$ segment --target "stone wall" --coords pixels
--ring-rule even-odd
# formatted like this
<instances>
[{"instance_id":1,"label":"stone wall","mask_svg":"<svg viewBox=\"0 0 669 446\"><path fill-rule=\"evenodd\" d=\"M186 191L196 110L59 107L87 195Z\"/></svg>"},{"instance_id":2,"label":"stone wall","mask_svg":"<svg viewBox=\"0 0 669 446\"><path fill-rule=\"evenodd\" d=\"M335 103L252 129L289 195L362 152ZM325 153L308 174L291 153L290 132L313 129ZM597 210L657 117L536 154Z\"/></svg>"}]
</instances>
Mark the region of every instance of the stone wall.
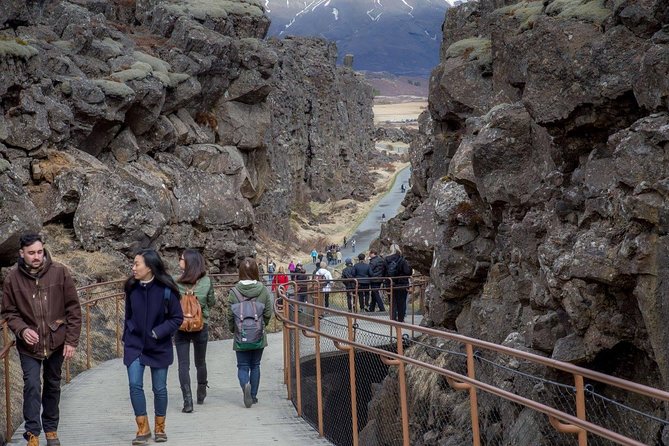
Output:
<instances>
[{"instance_id":1,"label":"stone wall","mask_svg":"<svg viewBox=\"0 0 669 446\"><path fill-rule=\"evenodd\" d=\"M373 185L368 175L370 159L376 155L373 146L372 88L349 68L336 66L337 49L335 44L318 38L288 37L284 39L270 39L269 45L276 52L278 60L272 79L274 89L268 99L272 113L271 127L267 137L267 153L272 168L267 181L268 186L260 201L257 212L258 225L280 237L290 237L290 214L294 209L308 213L308 202L315 201L339 200L344 198L365 199L373 193Z\"/></svg>"},{"instance_id":2,"label":"stone wall","mask_svg":"<svg viewBox=\"0 0 669 446\"><path fill-rule=\"evenodd\" d=\"M425 324L500 343L666 389L669 385L667 270L669 203L667 145L669 141L669 29L669 5L661 1L522 2L482 0L461 5L447 12L440 62L431 75L429 110L420 119L422 136L412 146L413 186L405 202L406 211L391 222L382 237L400 242L417 269L432 278ZM647 427L646 441L661 435ZM502 429L512 431L513 418Z\"/></svg>"},{"instance_id":3,"label":"stone wall","mask_svg":"<svg viewBox=\"0 0 669 446\"><path fill-rule=\"evenodd\" d=\"M220 1L172 0L103 1L99 0L47 1L37 2L4 2L0 16L0 222L0 266L9 266L15 261L18 235L25 229L44 230L54 242L56 233L70 238L60 258L72 265L91 263L91 253L106 253L118 272L135 249L152 245L173 261L178 250L187 247L201 248L215 272L233 269L237 257L253 254L257 224L273 229L287 227L291 209L315 200L364 195L364 162L371 152L371 91L352 71L335 67L336 47L314 38L268 43L263 40L269 25L261 0ZM88 271L90 280L107 279L109 271Z\"/></svg>"}]
</instances>

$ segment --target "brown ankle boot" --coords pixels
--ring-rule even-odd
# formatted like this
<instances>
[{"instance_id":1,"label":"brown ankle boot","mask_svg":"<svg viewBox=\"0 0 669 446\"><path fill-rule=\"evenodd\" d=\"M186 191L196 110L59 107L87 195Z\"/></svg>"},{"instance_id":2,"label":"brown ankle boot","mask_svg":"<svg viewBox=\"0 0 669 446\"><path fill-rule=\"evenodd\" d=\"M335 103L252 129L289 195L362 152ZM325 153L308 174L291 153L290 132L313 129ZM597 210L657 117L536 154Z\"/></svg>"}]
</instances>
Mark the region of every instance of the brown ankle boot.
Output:
<instances>
[{"instance_id":1,"label":"brown ankle boot","mask_svg":"<svg viewBox=\"0 0 669 446\"><path fill-rule=\"evenodd\" d=\"M158 442L167 442L167 436L165 432L165 416L155 416L155 440L158 444Z\"/></svg>"},{"instance_id":2,"label":"brown ankle boot","mask_svg":"<svg viewBox=\"0 0 669 446\"><path fill-rule=\"evenodd\" d=\"M61 446L61 444L58 437L57 432L53 431L55 432L46 432L45 434L47 441L47 446Z\"/></svg>"},{"instance_id":3,"label":"brown ankle boot","mask_svg":"<svg viewBox=\"0 0 669 446\"><path fill-rule=\"evenodd\" d=\"M26 446L39 446L39 438L28 431L24 436L24 437L27 441L27 442Z\"/></svg>"},{"instance_id":4,"label":"brown ankle boot","mask_svg":"<svg viewBox=\"0 0 669 446\"><path fill-rule=\"evenodd\" d=\"M136 437L132 440L132 445L146 445L151 436L150 426L148 422L148 417L145 415L136 417L137 429Z\"/></svg>"}]
</instances>

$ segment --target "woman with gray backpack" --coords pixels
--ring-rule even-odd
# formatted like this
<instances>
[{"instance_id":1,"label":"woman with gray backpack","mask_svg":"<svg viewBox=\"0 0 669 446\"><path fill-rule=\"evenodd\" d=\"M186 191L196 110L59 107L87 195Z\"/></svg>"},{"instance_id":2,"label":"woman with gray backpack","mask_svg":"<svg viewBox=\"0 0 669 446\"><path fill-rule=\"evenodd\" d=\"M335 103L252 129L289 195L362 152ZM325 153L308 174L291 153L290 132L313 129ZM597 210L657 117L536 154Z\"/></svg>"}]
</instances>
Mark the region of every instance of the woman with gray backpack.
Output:
<instances>
[{"instance_id":1,"label":"woman with gray backpack","mask_svg":"<svg viewBox=\"0 0 669 446\"><path fill-rule=\"evenodd\" d=\"M256 261L252 258L244 258L239 265L239 281L229 292L228 301L231 311L228 312L228 323L234 334L233 343L233 349L236 353L239 382L243 392L243 400L245 407L249 408L258 401L257 396L260 379L260 366L263 350L267 345L265 329L271 318L273 312L272 299L269 292L260 279Z\"/></svg>"}]
</instances>

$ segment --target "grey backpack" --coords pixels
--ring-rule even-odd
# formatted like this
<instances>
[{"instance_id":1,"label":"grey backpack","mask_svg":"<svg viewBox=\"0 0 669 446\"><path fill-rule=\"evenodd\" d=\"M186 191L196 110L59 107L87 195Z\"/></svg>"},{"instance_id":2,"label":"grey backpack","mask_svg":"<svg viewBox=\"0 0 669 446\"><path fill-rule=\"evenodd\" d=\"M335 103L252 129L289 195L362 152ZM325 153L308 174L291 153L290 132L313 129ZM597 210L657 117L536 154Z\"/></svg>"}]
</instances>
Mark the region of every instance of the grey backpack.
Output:
<instances>
[{"instance_id":1,"label":"grey backpack","mask_svg":"<svg viewBox=\"0 0 669 446\"><path fill-rule=\"evenodd\" d=\"M255 297L248 298L240 293L236 288L231 288L238 301L230 306L233 313L235 322L234 333L234 345L236 350L240 351L255 350L263 348L264 326L263 314L265 305L257 301Z\"/></svg>"}]
</instances>

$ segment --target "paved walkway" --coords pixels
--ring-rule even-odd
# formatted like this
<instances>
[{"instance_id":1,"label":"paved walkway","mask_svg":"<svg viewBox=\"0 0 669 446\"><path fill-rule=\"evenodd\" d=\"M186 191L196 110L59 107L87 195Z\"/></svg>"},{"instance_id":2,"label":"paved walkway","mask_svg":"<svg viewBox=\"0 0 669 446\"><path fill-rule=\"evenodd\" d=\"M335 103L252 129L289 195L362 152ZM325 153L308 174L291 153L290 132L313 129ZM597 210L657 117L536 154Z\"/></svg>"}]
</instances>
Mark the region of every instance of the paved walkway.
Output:
<instances>
[{"instance_id":1,"label":"paved walkway","mask_svg":"<svg viewBox=\"0 0 669 446\"><path fill-rule=\"evenodd\" d=\"M222 444L247 445L331 445L329 441L318 437L317 431L297 416L291 402L287 400L283 377L282 332L267 335L269 346L264 352L258 404L245 409L236 375L236 362L230 340L209 342L207 357L210 387L204 405L196 405L193 414L181 414L182 399L179 387L176 364L170 368L168 379L169 402L166 426L169 446L217 446ZM70 384L64 385L61 400L61 420L59 434L63 446L93 445L128 446L134 437L136 428L128 394L126 370L121 359L106 362L74 378ZM145 385L152 429L153 425L150 375L147 369L145 377ZM21 435L23 429L19 428L9 445L24 445ZM194 381L195 369L192 365L191 376ZM46 441L42 435L40 444L45 445Z\"/></svg>"}]
</instances>

